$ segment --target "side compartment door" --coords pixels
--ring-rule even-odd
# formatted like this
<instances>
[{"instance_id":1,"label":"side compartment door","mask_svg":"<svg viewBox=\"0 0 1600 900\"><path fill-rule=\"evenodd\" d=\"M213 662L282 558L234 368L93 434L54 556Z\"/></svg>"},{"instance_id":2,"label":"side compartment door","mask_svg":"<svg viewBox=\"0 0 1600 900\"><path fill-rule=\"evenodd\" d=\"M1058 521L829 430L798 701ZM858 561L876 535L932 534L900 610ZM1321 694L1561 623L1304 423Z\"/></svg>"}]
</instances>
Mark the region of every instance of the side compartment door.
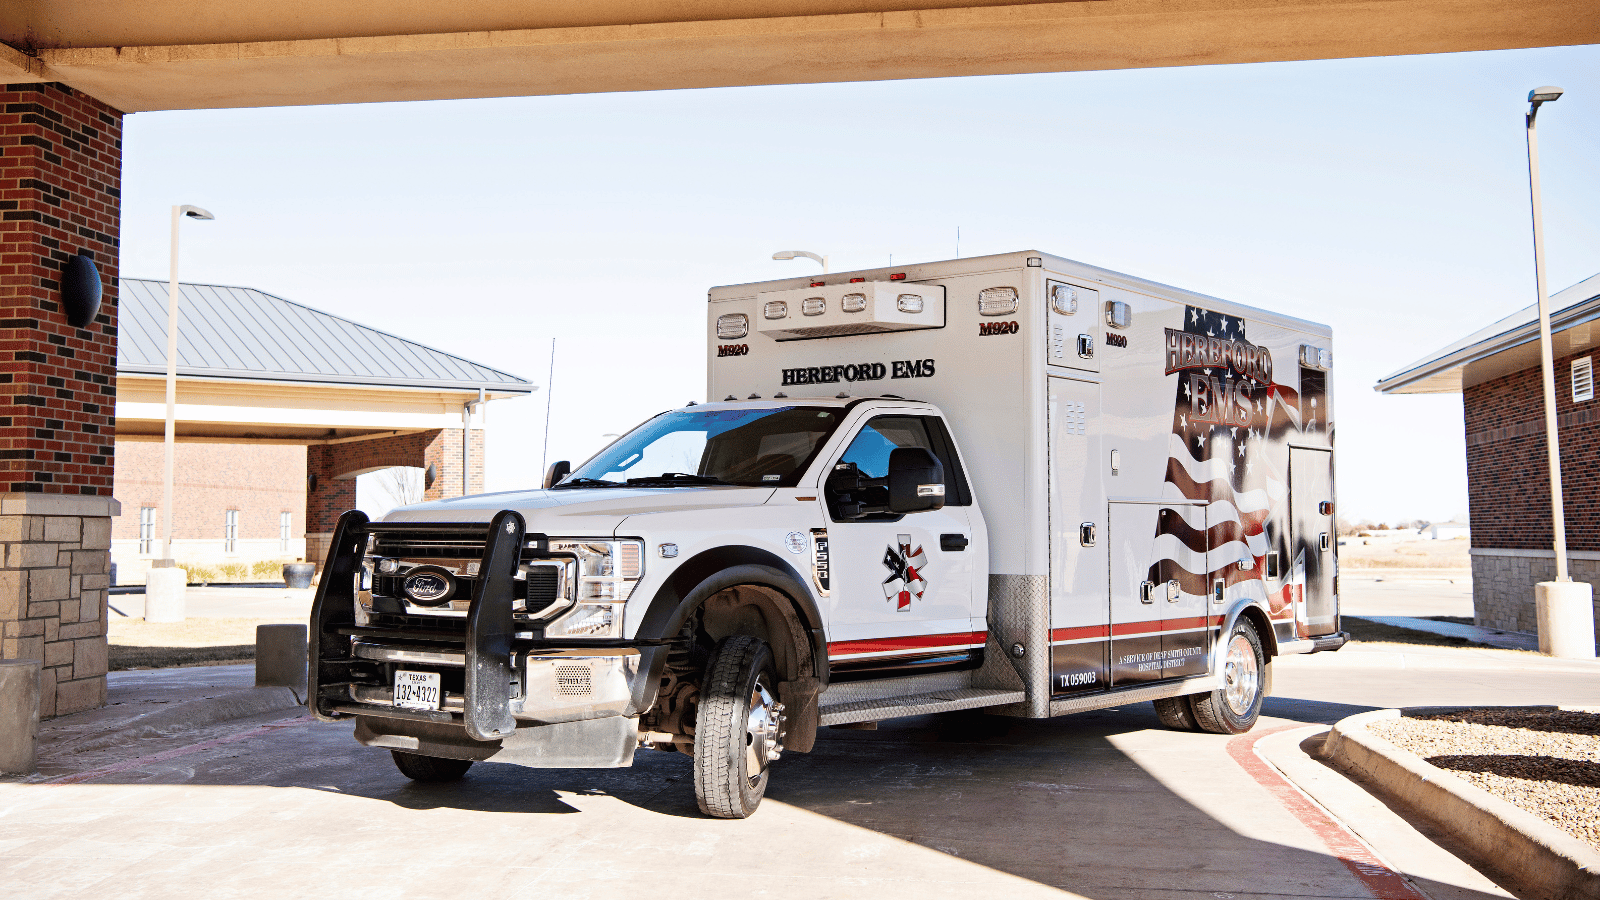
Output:
<instances>
[{"instance_id":1,"label":"side compartment door","mask_svg":"<svg viewBox=\"0 0 1600 900\"><path fill-rule=\"evenodd\" d=\"M1201 673L1207 670L1205 651L1208 639L1205 619L1209 593L1206 575L1209 569L1205 505L1180 501L1109 503L1111 640L1111 680L1114 688Z\"/></svg>"},{"instance_id":2,"label":"side compartment door","mask_svg":"<svg viewBox=\"0 0 1600 900\"><path fill-rule=\"evenodd\" d=\"M1051 646L1052 650L1052 694L1062 695L1109 688L1108 655L1110 608L1107 598L1106 566L1105 499L1102 477L1103 458L1099 436L1100 385L1062 377L1049 377L1048 386Z\"/></svg>"},{"instance_id":3,"label":"side compartment door","mask_svg":"<svg viewBox=\"0 0 1600 900\"><path fill-rule=\"evenodd\" d=\"M1332 488L1332 452L1327 450L1290 447L1290 512L1292 524L1291 576L1296 588L1296 624L1302 636L1319 636L1334 633L1338 628L1338 610L1335 590L1336 550Z\"/></svg>"}]
</instances>

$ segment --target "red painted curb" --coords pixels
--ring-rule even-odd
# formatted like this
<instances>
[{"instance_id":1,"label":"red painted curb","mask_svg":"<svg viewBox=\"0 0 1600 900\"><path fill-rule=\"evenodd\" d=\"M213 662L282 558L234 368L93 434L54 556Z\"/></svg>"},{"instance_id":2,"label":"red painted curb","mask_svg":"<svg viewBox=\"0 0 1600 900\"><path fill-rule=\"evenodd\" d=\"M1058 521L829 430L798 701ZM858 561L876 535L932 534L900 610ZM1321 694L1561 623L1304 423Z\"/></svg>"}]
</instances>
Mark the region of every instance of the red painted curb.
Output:
<instances>
[{"instance_id":1,"label":"red painted curb","mask_svg":"<svg viewBox=\"0 0 1600 900\"><path fill-rule=\"evenodd\" d=\"M1288 725L1261 732L1239 735L1228 742L1227 749L1230 756L1318 838L1355 875L1377 900L1429 900L1402 876L1389 868L1345 826L1312 801L1256 752L1256 745L1264 738L1305 725Z\"/></svg>"}]
</instances>

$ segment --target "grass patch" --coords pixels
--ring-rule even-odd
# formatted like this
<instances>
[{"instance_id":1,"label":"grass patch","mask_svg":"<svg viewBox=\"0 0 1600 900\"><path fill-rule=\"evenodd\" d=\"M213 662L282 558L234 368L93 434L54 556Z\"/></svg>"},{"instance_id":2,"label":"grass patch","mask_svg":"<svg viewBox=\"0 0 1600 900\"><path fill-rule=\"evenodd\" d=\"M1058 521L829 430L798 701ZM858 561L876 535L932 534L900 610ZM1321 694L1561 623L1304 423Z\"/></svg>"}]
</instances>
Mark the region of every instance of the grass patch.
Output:
<instances>
[{"instance_id":1,"label":"grass patch","mask_svg":"<svg viewBox=\"0 0 1600 900\"><path fill-rule=\"evenodd\" d=\"M255 644L201 647L164 647L112 645L108 647L108 667L111 672L134 669L241 664L253 662L255 655Z\"/></svg>"}]
</instances>

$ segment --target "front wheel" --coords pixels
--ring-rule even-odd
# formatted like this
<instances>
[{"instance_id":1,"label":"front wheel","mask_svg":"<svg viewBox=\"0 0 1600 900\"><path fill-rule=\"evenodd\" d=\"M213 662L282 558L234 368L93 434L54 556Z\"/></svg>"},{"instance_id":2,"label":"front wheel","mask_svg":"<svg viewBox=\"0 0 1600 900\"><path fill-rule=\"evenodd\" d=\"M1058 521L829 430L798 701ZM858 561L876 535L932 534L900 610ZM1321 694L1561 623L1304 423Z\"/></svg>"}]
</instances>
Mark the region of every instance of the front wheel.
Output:
<instances>
[{"instance_id":1,"label":"front wheel","mask_svg":"<svg viewBox=\"0 0 1600 900\"><path fill-rule=\"evenodd\" d=\"M756 810L767 786L770 763L780 757L784 718L783 705L776 700L772 654L766 643L752 636L736 635L721 642L709 662L696 716L693 761L696 797L701 812L717 818L746 818Z\"/></svg>"},{"instance_id":2,"label":"front wheel","mask_svg":"<svg viewBox=\"0 0 1600 900\"><path fill-rule=\"evenodd\" d=\"M1250 730L1258 718L1264 697L1263 675L1266 663L1265 654L1255 628L1248 620L1241 618L1236 623L1228 636L1223 655L1220 685L1210 693L1191 695L1190 700L1196 724L1203 731L1220 734L1240 734Z\"/></svg>"}]
</instances>

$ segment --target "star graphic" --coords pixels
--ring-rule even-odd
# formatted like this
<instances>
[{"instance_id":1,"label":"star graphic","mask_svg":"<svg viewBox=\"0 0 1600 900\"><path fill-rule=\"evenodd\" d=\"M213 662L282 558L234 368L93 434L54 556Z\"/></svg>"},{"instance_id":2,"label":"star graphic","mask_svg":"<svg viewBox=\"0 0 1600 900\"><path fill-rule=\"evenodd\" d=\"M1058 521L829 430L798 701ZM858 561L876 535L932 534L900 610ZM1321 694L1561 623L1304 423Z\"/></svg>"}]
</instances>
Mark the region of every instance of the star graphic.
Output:
<instances>
[{"instance_id":1,"label":"star graphic","mask_svg":"<svg viewBox=\"0 0 1600 900\"><path fill-rule=\"evenodd\" d=\"M1182 428L1187 429L1187 425L1186 416L1180 413L1179 418L1179 427Z\"/></svg>"}]
</instances>

